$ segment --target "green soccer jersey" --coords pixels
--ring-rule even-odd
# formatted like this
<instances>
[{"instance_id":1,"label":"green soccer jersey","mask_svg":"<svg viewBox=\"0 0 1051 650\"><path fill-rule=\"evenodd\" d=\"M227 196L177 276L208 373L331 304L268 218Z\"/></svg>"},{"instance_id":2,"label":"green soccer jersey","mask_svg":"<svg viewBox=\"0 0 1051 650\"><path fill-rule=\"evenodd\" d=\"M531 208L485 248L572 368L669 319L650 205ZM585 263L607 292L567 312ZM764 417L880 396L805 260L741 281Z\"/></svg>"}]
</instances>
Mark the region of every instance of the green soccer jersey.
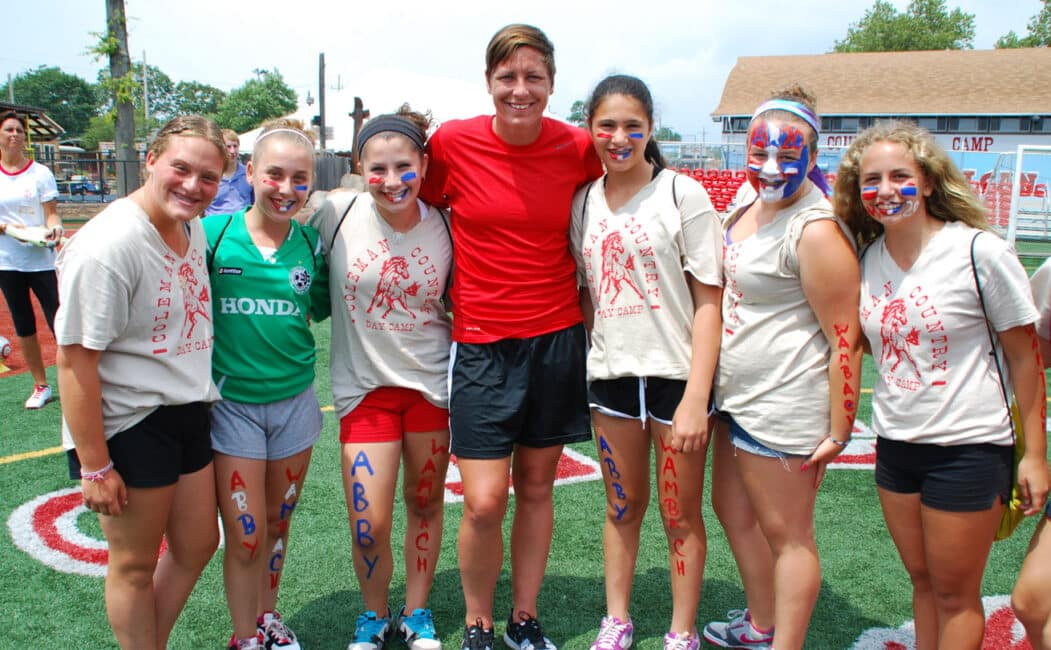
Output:
<instances>
[{"instance_id":1,"label":"green soccer jersey","mask_svg":"<svg viewBox=\"0 0 1051 650\"><path fill-rule=\"evenodd\" d=\"M211 283L215 337L212 361L214 379L224 398L245 403L269 403L297 395L312 383L315 375L315 344L308 322L308 315L317 319L326 317L329 310L327 272L319 245L317 231L293 221L287 238L273 255L266 257L250 239L243 210L231 215L213 215L203 220L208 243L208 265Z\"/></svg>"}]
</instances>

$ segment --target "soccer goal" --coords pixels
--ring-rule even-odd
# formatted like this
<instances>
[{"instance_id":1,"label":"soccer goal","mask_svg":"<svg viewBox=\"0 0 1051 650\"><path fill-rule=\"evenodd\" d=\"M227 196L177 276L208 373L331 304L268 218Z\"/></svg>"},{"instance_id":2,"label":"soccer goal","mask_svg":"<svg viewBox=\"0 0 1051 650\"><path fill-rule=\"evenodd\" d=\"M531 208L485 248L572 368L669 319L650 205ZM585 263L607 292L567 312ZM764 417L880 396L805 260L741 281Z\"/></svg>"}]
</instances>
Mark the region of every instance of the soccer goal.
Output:
<instances>
[{"instance_id":1,"label":"soccer goal","mask_svg":"<svg viewBox=\"0 0 1051 650\"><path fill-rule=\"evenodd\" d=\"M1037 145L1019 145L1015 153L1000 154L993 169L970 181L987 209L990 225L1004 236L1020 256L1045 258L1051 256L1051 200L1048 195L1048 185L1051 178L1051 146Z\"/></svg>"}]
</instances>

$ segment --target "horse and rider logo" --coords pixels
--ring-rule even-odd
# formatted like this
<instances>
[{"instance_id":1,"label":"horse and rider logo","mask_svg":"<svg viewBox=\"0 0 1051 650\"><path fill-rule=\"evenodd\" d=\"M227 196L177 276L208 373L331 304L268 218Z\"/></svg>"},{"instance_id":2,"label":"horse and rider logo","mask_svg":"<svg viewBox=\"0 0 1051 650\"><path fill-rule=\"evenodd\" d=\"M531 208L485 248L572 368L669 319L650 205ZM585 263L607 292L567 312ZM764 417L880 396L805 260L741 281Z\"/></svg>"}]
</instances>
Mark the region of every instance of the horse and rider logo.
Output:
<instances>
[{"instance_id":1,"label":"horse and rider logo","mask_svg":"<svg viewBox=\"0 0 1051 650\"><path fill-rule=\"evenodd\" d=\"M416 296L420 288L419 283L415 282L402 287L403 282L410 280L409 265L404 257L398 256L390 258L384 262L376 290L366 313L372 314L374 309L387 307L380 317L381 320L386 320L388 316L398 305L416 321L416 314L407 307L406 296L412 297Z\"/></svg>"},{"instance_id":2,"label":"horse and rider logo","mask_svg":"<svg viewBox=\"0 0 1051 650\"><path fill-rule=\"evenodd\" d=\"M635 269L634 256L626 251L620 231L614 231L604 239L601 247L602 253L601 279L598 293L606 295L612 293L608 304L612 306L625 286L631 289L640 300L644 296L635 283L631 272Z\"/></svg>"},{"instance_id":3,"label":"horse and rider logo","mask_svg":"<svg viewBox=\"0 0 1051 650\"><path fill-rule=\"evenodd\" d=\"M896 372L904 360L912 367L912 372L918 380L922 377L911 351L912 347L919 345L919 331L915 326L908 330L908 321L905 300L898 298L887 303L882 313L880 330L882 349L881 364L887 363L891 358L895 356L894 364L888 369L892 373Z\"/></svg>"}]
</instances>

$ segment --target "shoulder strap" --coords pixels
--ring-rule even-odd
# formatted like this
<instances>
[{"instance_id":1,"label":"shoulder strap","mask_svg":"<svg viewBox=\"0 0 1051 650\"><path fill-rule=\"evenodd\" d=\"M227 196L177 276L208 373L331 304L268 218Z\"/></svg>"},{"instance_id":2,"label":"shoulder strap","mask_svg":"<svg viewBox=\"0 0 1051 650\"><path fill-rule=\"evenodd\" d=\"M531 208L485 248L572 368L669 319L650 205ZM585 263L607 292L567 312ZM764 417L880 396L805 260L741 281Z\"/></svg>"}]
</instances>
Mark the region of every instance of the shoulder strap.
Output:
<instances>
[{"instance_id":1,"label":"shoulder strap","mask_svg":"<svg viewBox=\"0 0 1051 650\"><path fill-rule=\"evenodd\" d=\"M594 182L589 183L585 191L582 208L582 221L586 216L586 214L590 192L595 184L595 180Z\"/></svg>"},{"instance_id":2,"label":"shoulder strap","mask_svg":"<svg viewBox=\"0 0 1051 650\"><path fill-rule=\"evenodd\" d=\"M234 215L231 214L221 230L215 243L207 253L207 267L210 274L214 273L214 259L220 244L225 234L233 219Z\"/></svg>"},{"instance_id":3,"label":"shoulder strap","mask_svg":"<svg viewBox=\"0 0 1051 650\"><path fill-rule=\"evenodd\" d=\"M677 208L681 209L681 205L679 203L677 195L676 187L675 183L679 174L677 172L673 177L671 185L672 185L672 195L673 201Z\"/></svg>"},{"instance_id":4,"label":"shoulder strap","mask_svg":"<svg viewBox=\"0 0 1051 650\"><path fill-rule=\"evenodd\" d=\"M329 250L331 251L334 246L335 240L346 217L356 201L358 195L356 193L341 216L333 232Z\"/></svg>"},{"instance_id":5,"label":"shoulder strap","mask_svg":"<svg viewBox=\"0 0 1051 650\"><path fill-rule=\"evenodd\" d=\"M970 259L973 276L989 339L991 356L996 369L1005 406L1008 410L1008 420L1011 426L1013 440L1017 440L1017 433L1014 428L1014 421L1011 411L1011 402L1008 394L1006 382L996 350L996 339L988 315L981 287L977 268L975 250L977 238L981 235L981 230L972 237L970 248Z\"/></svg>"},{"instance_id":6,"label":"shoulder strap","mask_svg":"<svg viewBox=\"0 0 1051 650\"><path fill-rule=\"evenodd\" d=\"M305 229L303 228L296 222L293 226L298 229L298 231L303 238L311 255L312 264L314 273L317 274L317 246L316 241L312 243Z\"/></svg>"},{"instance_id":7,"label":"shoulder strap","mask_svg":"<svg viewBox=\"0 0 1051 650\"><path fill-rule=\"evenodd\" d=\"M442 294L441 299L446 305L450 305L450 289L452 282L453 273L455 266L455 262L451 260L450 267L445 286ZM446 212L440 208L436 208L439 214L448 236L450 247L450 252L454 254L454 241L452 235ZM454 255L451 257L454 261Z\"/></svg>"}]
</instances>

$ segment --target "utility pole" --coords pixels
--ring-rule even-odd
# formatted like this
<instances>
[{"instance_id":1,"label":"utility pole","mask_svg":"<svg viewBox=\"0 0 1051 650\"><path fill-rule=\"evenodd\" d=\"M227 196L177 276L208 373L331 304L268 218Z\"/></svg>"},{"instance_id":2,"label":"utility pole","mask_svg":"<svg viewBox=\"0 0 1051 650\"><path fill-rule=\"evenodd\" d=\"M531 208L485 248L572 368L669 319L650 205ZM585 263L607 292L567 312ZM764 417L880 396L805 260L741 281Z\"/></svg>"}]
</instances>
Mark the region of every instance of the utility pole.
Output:
<instances>
[{"instance_id":1,"label":"utility pole","mask_svg":"<svg viewBox=\"0 0 1051 650\"><path fill-rule=\"evenodd\" d=\"M138 154L134 146L134 109L131 100L119 101L115 95L116 120L115 125L115 155L117 163L117 196L125 196L139 187ZM117 46L116 50L109 53L110 77L114 83L120 83L130 72L130 58L128 50L124 0L106 0L107 37L113 39ZM129 161L135 161L135 166L129 170Z\"/></svg>"},{"instance_id":2,"label":"utility pole","mask_svg":"<svg viewBox=\"0 0 1051 650\"><path fill-rule=\"evenodd\" d=\"M319 53L319 78L318 82L319 92L319 135L320 149L323 153L326 149L326 118L325 77L325 68L324 53Z\"/></svg>"},{"instance_id":3,"label":"utility pole","mask_svg":"<svg viewBox=\"0 0 1051 650\"><path fill-rule=\"evenodd\" d=\"M149 109L148 78L148 70L145 51L144 49L142 58L143 80L144 117L146 137L149 137L150 116Z\"/></svg>"},{"instance_id":4,"label":"utility pole","mask_svg":"<svg viewBox=\"0 0 1051 650\"><path fill-rule=\"evenodd\" d=\"M15 102L15 98L13 86L13 77L11 73L8 73L8 93L9 103L14 104Z\"/></svg>"},{"instance_id":5,"label":"utility pole","mask_svg":"<svg viewBox=\"0 0 1051 650\"><path fill-rule=\"evenodd\" d=\"M363 121L369 117L370 113L368 109L364 109L362 99L356 96L354 99L354 111L348 114L353 118L353 159L352 173L358 173L359 162L358 151L359 134Z\"/></svg>"}]
</instances>

